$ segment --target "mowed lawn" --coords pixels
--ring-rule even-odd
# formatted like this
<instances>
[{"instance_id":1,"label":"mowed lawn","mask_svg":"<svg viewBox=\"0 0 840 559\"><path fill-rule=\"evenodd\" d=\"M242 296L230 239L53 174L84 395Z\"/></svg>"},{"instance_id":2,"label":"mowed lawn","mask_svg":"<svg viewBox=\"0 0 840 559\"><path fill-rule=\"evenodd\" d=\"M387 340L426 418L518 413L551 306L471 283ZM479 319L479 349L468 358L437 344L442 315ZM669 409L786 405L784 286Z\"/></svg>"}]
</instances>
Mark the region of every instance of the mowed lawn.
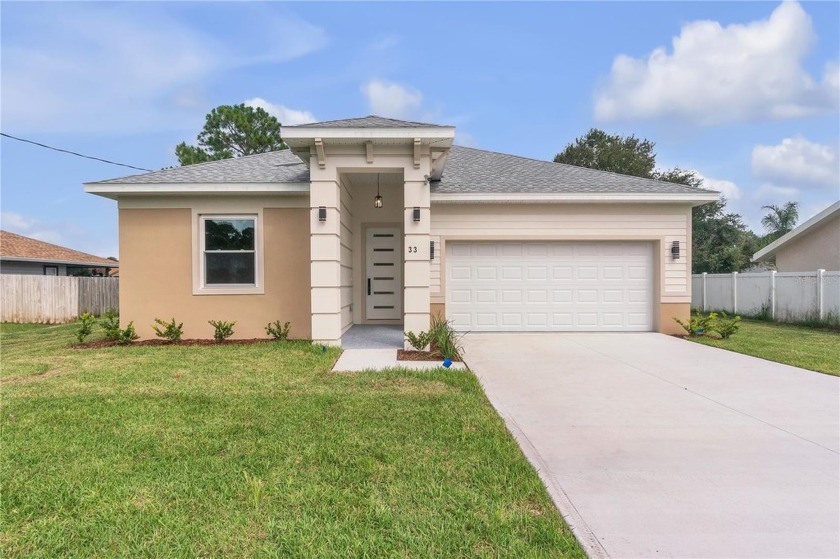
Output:
<instances>
[{"instance_id":1,"label":"mowed lawn","mask_svg":"<svg viewBox=\"0 0 840 559\"><path fill-rule=\"evenodd\" d=\"M334 374L328 372L339 353L298 342L216 347L117 347L93 350L69 349L75 326L0 325L2 352L2 392L0 474L2 481L2 557L11 557L547 557L585 557L537 477L489 404L473 374L453 371Z\"/></svg>"},{"instance_id":2,"label":"mowed lawn","mask_svg":"<svg viewBox=\"0 0 840 559\"><path fill-rule=\"evenodd\" d=\"M693 341L790 365L834 375L840 377L840 331L752 320L743 320L738 332L726 340L711 336L688 338Z\"/></svg>"}]
</instances>

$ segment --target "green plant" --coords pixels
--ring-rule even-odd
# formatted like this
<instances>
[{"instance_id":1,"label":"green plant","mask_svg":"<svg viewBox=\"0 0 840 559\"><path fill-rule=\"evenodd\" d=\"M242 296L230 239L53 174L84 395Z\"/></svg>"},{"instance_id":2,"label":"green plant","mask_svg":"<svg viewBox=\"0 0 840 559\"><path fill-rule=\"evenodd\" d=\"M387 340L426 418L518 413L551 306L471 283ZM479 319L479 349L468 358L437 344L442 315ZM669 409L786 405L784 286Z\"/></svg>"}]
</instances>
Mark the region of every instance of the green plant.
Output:
<instances>
[{"instance_id":1,"label":"green plant","mask_svg":"<svg viewBox=\"0 0 840 559\"><path fill-rule=\"evenodd\" d=\"M133 324L133 321L128 323L125 329L120 329L117 338L117 342L121 345L129 345L139 337Z\"/></svg>"},{"instance_id":2,"label":"green plant","mask_svg":"<svg viewBox=\"0 0 840 559\"><path fill-rule=\"evenodd\" d=\"M246 484L250 493L250 497L255 510L259 510L263 498L265 494L265 483L262 479L252 475L245 471L243 473Z\"/></svg>"},{"instance_id":3,"label":"green plant","mask_svg":"<svg viewBox=\"0 0 840 559\"><path fill-rule=\"evenodd\" d=\"M115 309L108 309L102 317L99 323L105 333L106 340L116 340L118 337L120 329L119 316Z\"/></svg>"},{"instance_id":4,"label":"green plant","mask_svg":"<svg viewBox=\"0 0 840 559\"><path fill-rule=\"evenodd\" d=\"M290 322L286 322L282 325L279 320L274 322L267 325L265 329L266 333L274 339L278 341L283 341L287 340L290 328Z\"/></svg>"},{"instance_id":5,"label":"green plant","mask_svg":"<svg viewBox=\"0 0 840 559\"><path fill-rule=\"evenodd\" d=\"M236 320L232 322L211 320L207 322L214 327L214 338L218 343L232 336L234 332L232 327L236 324Z\"/></svg>"},{"instance_id":6,"label":"green plant","mask_svg":"<svg viewBox=\"0 0 840 559\"><path fill-rule=\"evenodd\" d=\"M702 335L709 331L711 326L717 318L717 313L712 313L705 315L699 311L695 311L695 313L691 315L688 323L683 322L678 317L673 317L674 321L678 323L686 331L689 336L695 336Z\"/></svg>"},{"instance_id":7,"label":"green plant","mask_svg":"<svg viewBox=\"0 0 840 559\"><path fill-rule=\"evenodd\" d=\"M726 312L721 311L719 316L716 316L715 320L709 324L709 330L710 330L718 334L723 339L728 339L739 330L739 323L742 317L738 316L730 317Z\"/></svg>"},{"instance_id":8,"label":"green plant","mask_svg":"<svg viewBox=\"0 0 840 559\"><path fill-rule=\"evenodd\" d=\"M439 316L432 317L432 323L430 331L431 337L431 347L432 351L438 351L444 356L456 361L461 361L461 353L463 349L460 343L463 334L457 334L453 328L451 322Z\"/></svg>"},{"instance_id":9,"label":"green plant","mask_svg":"<svg viewBox=\"0 0 840 559\"><path fill-rule=\"evenodd\" d=\"M79 343L83 343L86 337L92 333L94 325L96 321L95 317L88 312L84 312L79 318L79 325L76 334Z\"/></svg>"},{"instance_id":10,"label":"green plant","mask_svg":"<svg viewBox=\"0 0 840 559\"><path fill-rule=\"evenodd\" d=\"M158 318L154 319L155 323L151 326L158 337L164 338L171 342L176 342L180 340L183 334L183 323L178 324L173 316L171 322L166 322Z\"/></svg>"},{"instance_id":11,"label":"green plant","mask_svg":"<svg viewBox=\"0 0 840 559\"><path fill-rule=\"evenodd\" d=\"M431 330L424 332L420 332L418 335L413 332L405 332L406 337L413 348L418 351L423 351L432 341L434 332Z\"/></svg>"}]
</instances>

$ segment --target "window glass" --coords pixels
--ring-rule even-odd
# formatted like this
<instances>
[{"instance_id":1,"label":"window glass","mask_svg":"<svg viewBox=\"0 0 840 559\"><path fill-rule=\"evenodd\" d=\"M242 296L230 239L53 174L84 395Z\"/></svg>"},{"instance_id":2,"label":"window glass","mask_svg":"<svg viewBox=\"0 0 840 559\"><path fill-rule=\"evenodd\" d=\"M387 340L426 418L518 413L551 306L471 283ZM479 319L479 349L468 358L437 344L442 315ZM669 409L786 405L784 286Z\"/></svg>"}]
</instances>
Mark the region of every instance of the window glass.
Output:
<instances>
[{"instance_id":1,"label":"window glass","mask_svg":"<svg viewBox=\"0 0 840 559\"><path fill-rule=\"evenodd\" d=\"M254 238L255 220L251 219L205 219L205 251L222 250L254 250Z\"/></svg>"},{"instance_id":2,"label":"window glass","mask_svg":"<svg viewBox=\"0 0 840 559\"><path fill-rule=\"evenodd\" d=\"M256 269L255 236L256 220L252 218L204 218L202 221L204 229L204 284L208 286L217 285L256 285Z\"/></svg>"},{"instance_id":3,"label":"window glass","mask_svg":"<svg viewBox=\"0 0 840 559\"><path fill-rule=\"evenodd\" d=\"M255 256L254 252L238 253L216 253L208 252L205 257L206 261L206 269L205 278L206 284L255 284Z\"/></svg>"}]
</instances>

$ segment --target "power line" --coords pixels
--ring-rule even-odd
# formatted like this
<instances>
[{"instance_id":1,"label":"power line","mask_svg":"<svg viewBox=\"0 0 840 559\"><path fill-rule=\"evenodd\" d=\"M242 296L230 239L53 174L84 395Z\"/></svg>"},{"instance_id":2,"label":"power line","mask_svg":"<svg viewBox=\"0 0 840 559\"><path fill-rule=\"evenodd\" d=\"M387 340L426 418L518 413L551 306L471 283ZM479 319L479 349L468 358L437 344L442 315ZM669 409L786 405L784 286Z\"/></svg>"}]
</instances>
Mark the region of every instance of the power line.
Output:
<instances>
[{"instance_id":1,"label":"power line","mask_svg":"<svg viewBox=\"0 0 840 559\"><path fill-rule=\"evenodd\" d=\"M17 137L4 133L0 132L0 136L31 144L48 149L80 157L98 161L114 165L125 167L142 171L152 171L152 170L131 165L112 161L110 160L82 154L76 152L55 147L22 138Z\"/></svg>"}]
</instances>

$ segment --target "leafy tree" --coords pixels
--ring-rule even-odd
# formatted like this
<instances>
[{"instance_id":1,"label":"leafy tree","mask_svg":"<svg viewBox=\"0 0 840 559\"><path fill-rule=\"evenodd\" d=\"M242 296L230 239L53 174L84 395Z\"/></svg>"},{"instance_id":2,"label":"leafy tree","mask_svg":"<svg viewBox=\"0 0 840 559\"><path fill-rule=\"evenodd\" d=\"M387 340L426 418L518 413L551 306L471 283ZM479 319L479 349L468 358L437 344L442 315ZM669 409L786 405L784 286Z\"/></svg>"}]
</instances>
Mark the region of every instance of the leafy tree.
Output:
<instances>
[{"instance_id":1,"label":"leafy tree","mask_svg":"<svg viewBox=\"0 0 840 559\"><path fill-rule=\"evenodd\" d=\"M285 149L289 148L282 140L280 133L280 122L263 109L240 104L238 105L222 105L213 109L206 117L205 125L197 137L197 146L189 145L183 142L176 147L176 154L181 165L187 165Z\"/></svg>"},{"instance_id":2,"label":"leafy tree","mask_svg":"<svg viewBox=\"0 0 840 559\"><path fill-rule=\"evenodd\" d=\"M555 162L648 178L652 177L655 171L655 162L654 143L646 139L639 139L632 135L627 137L609 134L601 130L592 128L584 137L576 138L574 142L567 145L562 152L557 154L554 159Z\"/></svg>"},{"instance_id":3,"label":"leafy tree","mask_svg":"<svg viewBox=\"0 0 840 559\"><path fill-rule=\"evenodd\" d=\"M703 183L702 178L692 171L678 168L667 170L657 170L653 142L633 136L612 135L597 129L591 129L586 135L567 145L563 151L555 156L554 161L601 170L677 183L701 189ZM692 216L693 237L692 268L695 273L718 273L744 270L750 266L752 254L759 248L759 238L747 228L739 214L726 212L726 200L722 198L715 202L695 207Z\"/></svg>"},{"instance_id":4,"label":"leafy tree","mask_svg":"<svg viewBox=\"0 0 840 559\"><path fill-rule=\"evenodd\" d=\"M762 206L761 208L769 211L761 220L762 224L768 232L764 240L771 242L792 230L795 227L798 220L798 202L790 201L781 206L771 205Z\"/></svg>"}]
</instances>

